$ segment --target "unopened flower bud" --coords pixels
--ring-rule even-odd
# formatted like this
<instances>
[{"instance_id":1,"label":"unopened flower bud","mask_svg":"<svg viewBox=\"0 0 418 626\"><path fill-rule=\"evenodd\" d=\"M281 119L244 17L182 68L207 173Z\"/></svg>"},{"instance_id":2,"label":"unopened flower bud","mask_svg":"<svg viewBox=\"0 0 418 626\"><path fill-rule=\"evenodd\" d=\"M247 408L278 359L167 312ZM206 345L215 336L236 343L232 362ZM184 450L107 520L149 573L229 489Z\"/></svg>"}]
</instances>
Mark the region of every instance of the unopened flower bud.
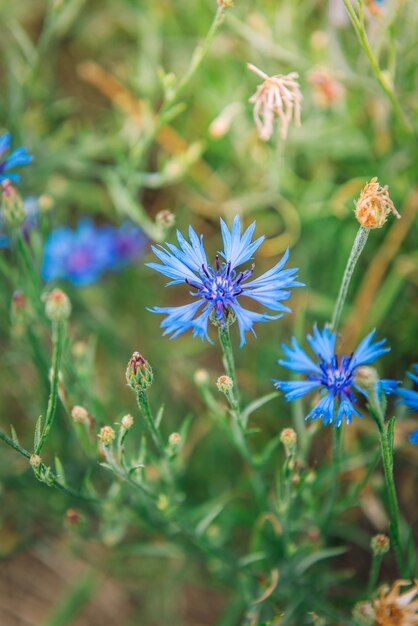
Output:
<instances>
[{"instance_id":1,"label":"unopened flower bud","mask_svg":"<svg viewBox=\"0 0 418 626\"><path fill-rule=\"evenodd\" d=\"M356 369L354 381L357 386L361 389L368 393L372 392L374 391L379 380L379 376L377 371L375 368L365 365L364 366L360 366Z\"/></svg>"},{"instance_id":2,"label":"unopened flower bud","mask_svg":"<svg viewBox=\"0 0 418 626\"><path fill-rule=\"evenodd\" d=\"M78 405L77 405L72 408L71 413L72 419L73 417L74 422L86 425L90 425L90 419L88 411L83 407Z\"/></svg>"},{"instance_id":3,"label":"unopened flower bud","mask_svg":"<svg viewBox=\"0 0 418 626\"><path fill-rule=\"evenodd\" d=\"M44 294L42 298L45 304L45 314L49 320L59 322L68 319L71 313L71 302L67 295L60 289L56 288L51 291Z\"/></svg>"},{"instance_id":4,"label":"unopened flower bud","mask_svg":"<svg viewBox=\"0 0 418 626\"><path fill-rule=\"evenodd\" d=\"M194 376L194 382L198 385L206 385L208 384L210 379L208 371L206 369L200 368L195 371Z\"/></svg>"},{"instance_id":5,"label":"unopened flower bud","mask_svg":"<svg viewBox=\"0 0 418 626\"><path fill-rule=\"evenodd\" d=\"M155 220L157 225L162 227L163 228L168 229L174 226L175 222L175 216L171 211L167 210L160 210L156 215Z\"/></svg>"},{"instance_id":6,"label":"unopened flower bud","mask_svg":"<svg viewBox=\"0 0 418 626\"><path fill-rule=\"evenodd\" d=\"M39 469L42 463L42 460L40 456L36 454L32 454L29 461L31 466L35 471Z\"/></svg>"},{"instance_id":7,"label":"unopened flower bud","mask_svg":"<svg viewBox=\"0 0 418 626\"><path fill-rule=\"evenodd\" d=\"M232 8L234 5L234 0L217 0L218 5L227 9L230 8Z\"/></svg>"},{"instance_id":8,"label":"unopened flower bud","mask_svg":"<svg viewBox=\"0 0 418 626\"><path fill-rule=\"evenodd\" d=\"M390 548L390 540L386 535L382 534L378 534L373 536L371 540L370 545L373 555L378 556L382 556L388 552Z\"/></svg>"},{"instance_id":9,"label":"unopened flower bud","mask_svg":"<svg viewBox=\"0 0 418 626\"><path fill-rule=\"evenodd\" d=\"M17 289L13 294L11 304L11 319L13 324L20 324L24 322L30 309L27 298L23 292Z\"/></svg>"},{"instance_id":10,"label":"unopened flower bud","mask_svg":"<svg viewBox=\"0 0 418 626\"><path fill-rule=\"evenodd\" d=\"M388 190L388 186L381 187L378 181L377 177L373 177L365 186L361 192L360 196L355 205L355 215L361 226L368 229L381 228L385 223L388 215L392 212L396 218L400 219L400 215L394 206L392 201L389 196Z\"/></svg>"},{"instance_id":11,"label":"unopened flower bud","mask_svg":"<svg viewBox=\"0 0 418 626\"><path fill-rule=\"evenodd\" d=\"M169 439L169 445L173 448L177 448L180 444L182 439L180 434L176 432L174 432L170 434Z\"/></svg>"},{"instance_id":12,"label":"unopened flower bud","mask_svg":"<svg viewBox=\"0 0 418 626\"><path fill-rule=\"evenodd\" d=\"M354 607L352 614L356 624L359 626L375 626L375 613L371 603L369 602L358 602Z\"/></svg>"},{"instance_id":13,"label":"unopened flower bud","mask_svg":"<svg viewBox=\"0 0 418 626\"><path fill-rule=\"evenodd\" d=\"M134 420L133 416L129 414L128 414L124 416L123 417L121 421L121 426L126 430L128 430L133 426Z\"/></svg>"},{"instance_id":14,"label":"unopened flower bud","mask_svg":"<svg viewBox=\"0 0 418 626\"><path fill-rule=\"evenodd\" d=\"M115 438L115 432L113 428L109 426L105 426L101 428L99 435L99 439L102 444L106 446L107 446L111 445Z\"/></svg>"},{"instance_id":15,"label":"unopened flower bud","mask_svg":"<svg viewBox=\"0 0 418 626\"><path fill-rule=\"evenodd\" d=\"M234 385L233 381L229 376L225 375L221 375L217 380L217 387L219 391L225 394L227 394L232 391L233 385Z\"/></svg>"},{"instance_id":16,"label":"unopened flower bud","mask_svg":"<svg viewBox=\"0 0 418 626\"><path fill-rule=\"evenodd\" d=\"M146 391L149 388L153 381L153 371L150 365L138 352L134 352L128 363L126 371L126 376L127 384L137 393Z\"/></svg>"},{"instance_id":17,"label":"unopened flower bud","mask_svg":"<svg viewBox=\"0 0 418 626\"><path fill-rule=\"evenodd\" d=\"M18 227L23 223L25 216L23 202L21 197L8 179L6 179L1 183L2 193L1 204L2 214L6 223L13 227Z\"/></svg>"},{"instance_id":18,"label":"unopened flower bud","mask_svg":"<svg viewBox=\"0 0 418 626\"><path fill-rule=\"evenodd\" d=\"M280 437L280 441L284 446L288 454L293 454L294 452L297 441L297 435L293 428L286 428L281 431Z\"/></svg>"}]
</instances>

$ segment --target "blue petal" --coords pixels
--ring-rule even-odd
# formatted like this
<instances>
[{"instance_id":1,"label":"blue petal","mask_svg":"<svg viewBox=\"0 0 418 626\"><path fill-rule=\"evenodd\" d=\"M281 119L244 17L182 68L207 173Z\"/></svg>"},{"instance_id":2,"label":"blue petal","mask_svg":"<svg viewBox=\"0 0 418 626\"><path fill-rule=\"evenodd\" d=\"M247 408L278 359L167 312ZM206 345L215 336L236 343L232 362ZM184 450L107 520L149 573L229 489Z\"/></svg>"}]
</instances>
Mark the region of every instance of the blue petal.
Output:
<instances>
[{"instance_id":1,"label":"blue petal","mask_svg":"<svg viewBox=\"0 0 418 626\"><path fill-rule=\"evenodd\" d=\"M272 319L276 319L281 316L271 316L263 313L259 313L255 312L245 309L239 304L236 301L232 306L232 308L235 313L237 320L239 328L241 341L240 344L241 349L246 342L245 337L245 332L251 330L255 336L253 328L253 324L257 322L265 322Z\"/></svg>"},{"instance_id":2,"label":"blue petal","mask_svg":"<svg viewBox=\"0 0 418 626\"><path fill-rule=\"evenodd\" d=\"M166 315L166 318L162 321L160 326L165 329L164 335L171 334L171 339L172 339L189 329L194 328L197 321L193 319L198 310L203 304L200 299L197 301L180 306L168 307L155 307L149 310L154 313ZM202 323L200 323L200 327L202 327Z\"/></svg>"},{"instance_id":3,"label":"blue petal","mask_svg":"<svg viewBox=\"0 0 418 626\"><path fill-rule=\"evenodd\" d=\"M307 341L315 354L327 363L330 363L335 354L335 349L336 333L325 327L323 328L322 333L315 324L313 331L313 336L307 334Z\"/></svg>"},{"instance_id":4,"label":"blue petal","mask_svg":"<svg viewBox=\"0 0 418 626\"><path fill-rule=\"evenodd\" d=\"M155 255L162 261L163 265L155 263L146 263L147 266L173 279L169 284L177 284L183 282L187 279L193 282L201 282L200 280L188 265L184 261L162 247L151 246L152 249Z\"/></svg>"},{"instance_id":5,"label":"blue petal","mask_svg":"<svg viewBox=\"0 0 418 626\"><path fill-rule=\"evenodd\" d=\"M328 392L325 396L323 396L306 417L305 420L310 420L314 421L318 418L321 418L324 425L329 424L333 422L334 414L334 395L332 392Z\"/></svg>"},{"instance_id":6,"label":"blue petal","mask_svg":"<svg viewBox=\"0 0 418 626\"><path fill-rule=\"evenodd\" d=\"M32 161L32 155L30 155L25 147L19 147L10 154L5 161L5 170L19 165L25 165Z\"/></svg>"},{"instance_id":7,"label":"blue petal","mask_svg":"<svg viewBox=\"0 0 418 626\"><path fill-rule=\"evenodd\" d=\"M291 339L292 344L292 348L283 343L281 345L283 351L288 360L281 359L277 363L293 371L300 373L316 373L321 374L321 369L307 354L299 345L295 337Z\"/></svg>"},{"instance_id":8,"label":"blue petal","mask_svg":"<svg viewBox=\"0 0 418 626\"><path fill-rule=\"evenodd\" d=\"M413 444L418 444L418 430L411 432L408 437L408 441Z\"/></svg>"},{"instance_id":9,"label":"blue petal","mask_svg":"<svg viewBox=\"0 0 418 626\"><path fill-rule=\"evenodd\" d=\"M241 237L241 227L239 214L234 217L231 233L222 218L220 220L221 229L224 246L224 250L220 253L226 262L230 262L232 269L251 259L254 253L264 240L264 236L260 237L255 241L251 243L252 236L255 229L255 221L248 227Z\"/></svg>"},{"instance_id":10,"label":"blue petal","mask_svg":"<svg viewBox=\"0 0 418 626\"><path fill-rule=\"evenodd\" d=\"M383 347L386 339L373 343L373 338L377 329L374 329L362 340L354 352L352 357L351 366L353 369L361 365L365 365L371 363L380 356L390 351L390 347Z\"/></svg>"},{"instance_id":11,"label":"blue petal","mask_svg":"<svg viewBox=\"0 0 418 626\"><path fill-rule=\"evenodd\" d=\"M284 392L284 396L287 401L291 401L296 399L304 395L320 385L320 381L284 381L275 379L273 381L276 388L283 392Z\"/></svg>"},{"instance_id":12,"label":"blue petal","mask_svg":"<svg viewBox=\"0 0 418 626\"><path fill-rule=\"evenodd\" d=\"M398 403L403 404L408 407L411 412L415 412L418 411L418 391L416 391L404 388L397 388L396 393L401 399Z\"/></svg>"},{"instance_id":13,"label":"blue petal","mask_svg":"<svg viewBox=\"0 0 418 626\"><path fill-rule=\"evenodd\" d=\"M9 149L11 140L11 136L10 132L6 132L0 136L0 156L7 150Z\"/></svg>"},{"instance_id":14,"label":"blue petal","mask_svg":"<svg viewBox=\"0 0 418 626\"><path fill-rule=\"evenodd\" d=\"M8 179L9 180L16 183L19 182L20 178L21 178L19 174L7 171L6 173L0 173L0 182L4 182L3 181Z\"/></svg>"},{"instance_id":15,"label":"blue petal","mask_svg":"<svg viewBox=\"0 0 418 626\"><path fill-rule=\"evenodd\" d=\"M344 396L341 397L339 408L336 416L335 423L335 427L339 427L341 424L345 416L346 423L349 424L352 422L352 416L355 415L358 417L362 417L360 413L354 406L350 400Z\"/></svg>"}]
</instances>

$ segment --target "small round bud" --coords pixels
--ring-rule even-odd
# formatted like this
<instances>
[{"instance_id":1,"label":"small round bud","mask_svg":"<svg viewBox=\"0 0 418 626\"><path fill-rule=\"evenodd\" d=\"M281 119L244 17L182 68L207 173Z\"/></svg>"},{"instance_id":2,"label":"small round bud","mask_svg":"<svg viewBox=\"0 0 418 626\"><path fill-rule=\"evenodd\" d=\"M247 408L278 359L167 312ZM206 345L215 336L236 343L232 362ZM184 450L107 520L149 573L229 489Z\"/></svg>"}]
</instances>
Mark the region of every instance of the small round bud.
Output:
<instances>
[{"instance_id":1,"label":"small round bud","mask_svg":"<svg viewBox=\"0 0 418 626\"><path fill-rule=\"evenodd\" d=\"M390 212L392 212L398 220L401 217L389 196L388 190L388 186L381 187L378 181L377 177L373 177L365 186L361 192L360 196L355 205L355 216L362 227L369 229L381 228L385 223Z\"/></svg>"},{"instance_id":2,"label":"small round bud","mask_svg":"<svg viewBox=\"0 0 418 626\"><path fill-rule=\"evenodd\" d=\"M219 391L225 394L227 394L232 391L232 389L234 385L233 381L229 376L225 375L221 375L217 380L217 387Z\"/></svg>"},{"instance_id":3,"label":"small round bud","mask_svg":"<svg viewBox=\"0 0 418 626\"><path fill-rule=\"evenodd\" d=\"M171 211L167 210L161 210L156 214L155 221L157 225L165 229L168 229L173 227L175 223L175 215Z\"/></svg>"},{"instance_id":4,"label":"small round bud","mask_svg":"<svg viewBox=\"0 0 418 626\"><path fill-rule=\"evenodd\" d=\"M297 435L293 428L286 428L284 429L283 429L280 435L280 440L282 444L286 447L293 447L296 445L297 439Z\"/></svg>"},{"instance_id":5,"label":"small round bud","mask_svg":"<svg viewBox=\"0 0 418 626\"><path fill-rule=\"evenodd\" d=\"M375 613L371 603L369 602L358 602L354 607L352 613L355 623L359 626L375 626Z\"/></svg>"},{"instance_id":6,"label":"small round bud","mask_svg":"<svg viewBox=\"0 0 418 626\"><path fill-rule=\"evenodd\" d=\"M180 444L182 439L180 434L176 432L174 432L170 434L169 439L169 445L174 448L178 447Z\"/></svg>"},{"instance_id":7,"label":"small round bud","mask_svg":"<svg viewBox=\"0 0 418 626\"><path fill-rule=\"evenodd\" d=\"M11 320L14 325L19 325L24 324L27 319L31 309L26 296L22 291L16 290L13 294L11 302Z\"/></svg>"},{"instance_id":8,"label":"small round bud","mask_svg":"<svg viewBox=\"0 0 418 626\"><path fill-rule=\"evenodd\" d=\"M194 376L194 382L198 385L206 385L208 384L210 379L208 371L206 369L200 368L195 371Z\"/></svg>"},{"instance_id":9,"label":"small round bud","mask_svg":"<svg viewBox=\"0 0 418 626\"><path fill-rule=\"evenodd\" d=\"M1 206L3 217L6 223L13 227L19 227L24 222L25 216L23 201L21 197L11 183L9 179L5 179L1 184L2 191Z\"/></svg>"},{"instance_id":10,"label":"small round bud","mask_svg":"<svg viewBox=\"0 0 418 626\"><path fill-rule=\"evenodd\" d=\"M42 460L40 456L36 454L32 454L29 461L31 466L35 471L39 469L42 463Z\"/></svg>"},{"instance_id":11,"label":"small round bud","mask_svg":"<svg viewBox=\"0 0 418 626\"><path fill-rule=\"evenodd\" d=\"M80 521L81 520L80 515L77 510L71 508L66 511L65 518L66 523L72 526L76 526L79 525Z\"/></svg>"},{"instance_id":12,"label":"small round bud","mask_svg":"<svg viewBox=\"0 0 418 626\"><path fill-rule=\"evenodd\" d=\"M51 291L44 294L42 298L45 304L45 314L49 320L59 322L68 319L71 313L71 302L67 295L60 289L56 288Z\"/></svg>"},{"instance_id":13,"label":"small round bud","mask_svg":"<svg viewBox=\"0 0 418 626\"><path fill-rule=\"evenodd\" d=\"M146 391L149 388L153 381L153 371L150 365L138 352L134 352L128 363L126 371L126 376L127 384L137 393Z\"/></svg>"},{"instance_id":14,"label":"small round bud","mask_svg":"<svg viewBox=\"0 0 418 626\"><path fill-rule=\"evenodd\" d=\"M129 414L128 414L124 416L123 417L121 421L121 426L126 430L128 430L133 426L134 420L133 416Z\"/></svg>"},{"instance_id":15,"label":"small round bud","mask_svg":"<svg viewBox=\"0 0 418 626\"><path fill-rule=\"evenodd\" d=\"M77 405L72 408L71 413L72 419L73 417L74 422L86 425L90 425L90 419L88 411L83 407L78 405Z\"/></svg>"},{"instance_id":16,"label":"small round bud","mask_svg":"<svg viewBox=\"0 0 418 626\"><path fill-rule=\"evenodd\" d=\"M367 392L372 392L374 391L379 380L379 376L377 370L374 368L366 365L356 368L354 380L355 384L363 390Z\"/></svg>"},{"instance_id":17,"label":"small round bud","mask_svg":"<svg viewBox=\"0 0 418 626\"><path fill-rule=\"evenodd\" d=\"M42 194L38 199L38 206L40 211L44 213L48 212L53 208L54 204L53 198L50 195L46 194Z\"/></svg>"},{"instance_id":18,"label":"small round bud","mask_svg":"<svg viewBox=\"0 0 418 626\"><path fill-rule=\"evenodd\" d=\"M109 426L105 426L103 427L102 427L98 436L100 441L103 445L107 446L111 445L115 438L115 432L113 428Z\"/></svg>"},{"instance_id":19,"label":"small round bud","mask_svg":"<svg viewBox=\"0 0 418 626\"><path fill-rule=\"evenodd\" d=\"M370 546L374 556L382 556L388 552L390 548L390 540L386 535L382 534L378 534L371 538Z\"/></svg>"}]
</instances>

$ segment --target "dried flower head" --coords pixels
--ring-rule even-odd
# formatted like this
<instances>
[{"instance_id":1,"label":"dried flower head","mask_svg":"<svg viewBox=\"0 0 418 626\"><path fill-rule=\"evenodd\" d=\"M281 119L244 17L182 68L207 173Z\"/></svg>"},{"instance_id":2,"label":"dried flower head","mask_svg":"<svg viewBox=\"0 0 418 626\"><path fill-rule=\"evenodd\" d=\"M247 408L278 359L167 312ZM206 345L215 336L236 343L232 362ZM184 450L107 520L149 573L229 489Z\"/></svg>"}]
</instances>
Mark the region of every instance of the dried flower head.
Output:
<instances>
[{"instance_id":1,"label":"dried flower head","mask_svg":"<svg viewBox=\"0 0 418 626\"><path fill-rule=\"evenodd\" d=\"M168 229L175 225L175 216L170 210L164 209L156 214L155 220L157 225L163 228Z\"/></svg>"},{"instance_id":2,"label":"dried flower head","mask_svg":"<svg viewBox=\"0 0 418 626\"><path fill-rule=\"evenodd\" d=\"M232 390L234 383L232 379L229 376L225 375L221 375L217 380L217 387L220 392L227 394Z\"/></svg>"},{"instance_id":3,"label":"dried flower head","mask_svg":"<svg viewBox=\"0 0 418 626\"><path fill-rule=\"evenodd\" d=\"M390 589L382 588L380 592L379 598L375 600L373 604L375 612L375 626L418 626L418 581L414 581L413 585L407 580L396 580ZM400 589L406 586L411 586L407 591L400 593Z\"/></svg>"},{"instance_id":4,"label":"dried flower head","mask_svg":"<svg viewBox=\"0 0 418 626\"><path fill-rule=\"evenodd\" d=\"M361 226L368 229L381 228L385 223L388 215L391 211L398 220L401 217L389 196L387 184L383 188L379 183L377 177L373 177L365 186L361 192L360 196L355 205L355 215Z\"/></svg>"},{"instance_id":5,"label":"dried flower head","mask_svg":"<svg viewBox=\"0 0 418 626\"><path fill-rule=\"evenodd\" d=\"M301 123L300 119L302 95L300 89L298 81L299 73L293 72L286 75L280 75L269 76L252 64L246 64L249 69L262 78L264 82L258 86L256 92L248 101L254 104L253 116L260 138L265 141L271 138L273 131L273 126L275 115L280 119L280 136L284 141L287 137L289 125L293 118L296 126L299 127Z\"/></svg>"}]
</instances>

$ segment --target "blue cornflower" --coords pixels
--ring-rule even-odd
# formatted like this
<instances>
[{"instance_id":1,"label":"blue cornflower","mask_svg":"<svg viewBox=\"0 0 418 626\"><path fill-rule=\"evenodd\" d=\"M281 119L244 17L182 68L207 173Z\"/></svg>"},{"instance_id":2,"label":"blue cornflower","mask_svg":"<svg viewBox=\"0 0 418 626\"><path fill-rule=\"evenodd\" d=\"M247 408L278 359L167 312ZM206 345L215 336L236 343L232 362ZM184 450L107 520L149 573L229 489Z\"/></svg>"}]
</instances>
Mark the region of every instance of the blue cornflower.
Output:
<instances>
[{"instance_id":1,"label":"blue cornflower","mask_svg":"<svg viewBox=\"0 0 418 626\"><path fill-rule=\"evenodd\" d=\"M165 247L151 247L162 264L149 262L148 266L172 279L167 285L179 284L185 282L195 290L191 295L195 297L195 301L182 306L166 307L155 307L150 311L166 315L160 326L173 338L189 329L193 329L193 335L208 339L208 321L211 313L218 324L223 325L230 321L232 312L238 322L242 347L245 343L245 332L250 330L254 333L253 324L281 317L285 311L290 310L280 302L290 297L289 288L303 285L294 280L297 269L283 269L289 255L288 249L276 265L258 278L247 282L254 271L254 264L248 269L239 272L235 269L249 260L264 240L264 236L252 241L255 225L255 221L241 234L240 219L238 215L234 219L231 231L221 218L220 222L224 248L216 255L215 266L209 265L203 245L203 236L199 237L190 225L189 230L190 244L178 230L177 235L179 246L167 243ZM242 297L250 298L274 311L278 311L277 316L251 311L243 307L240 303Z\"/></svg>"},{"instance_id":2,"label":"blue cornflower","mask_svg":"<svg viewBox=\"0 0 418 626\"><path fill-rule=\"evenodd\" d=\"M292 381L274 380L275 386L285 393L284 398L289 401L296 399L317 388L323 393L319 400L306 417L313 421L320 417L324 425L332 423L337 427L341 425L344 417L347 423L351 423L353 415L361 417L359 411L355 408L356 398L352 390L356 390L366 395L364 390L356 384L355 377L357 369L372 362L391 348L384 347L385 340L373 343L375 329L365 337L350 356L344 354L339 358L335 353L336 333L324 328L321 332L315 325L312 336L307 334L307 341L318 360L313 360L299 345L297 340L293 337L291 348L283 343L282 346L286 359L280 359L278 363L297 373L305 374L306 379ZM379 380L376 392L392 393L398 382L389 380Z\"/></svg>"},{"instance_id":3,"label":"blue cornflower","mask_svg":"<svg viewBox=\"0 0 418 626\"><path fill-rule=\"evenodd\" d=\"M18 182L20 179L20 175L9 171L10 169L20 165L25 165L32 161L32 155L30 155L25 147L21 147L17 148L10 153L8 157L3 158L4 153L10 149L11 137L11 133L7 132L0 136L0 183L4 180L9 179L14 182Z\"/></svg>"},{"instance_id":4,"label":"blue cornflower","mask_svg":"<svg viewBox=\"0 0 418 626\"><path fill-rule=\"evenodd\" d=\"M411 412L418 412L418 391L404 388L400 387L402 388L397 388L396 393L401 399L399 402L407 406ZM414 444L418 444L418 429L409 434L408 440ZM413 366L417 374L409 373L408 372L408 376L418 385L418 364L416 364Z\"/></svg>"},{"instance_id":5,"label":"blue cornflower","mask_svg":"<svg viewBox=\"0 0 418 626\"><path fill-rule=\"evenodd\" d=\"M96 282L104 271L118 269L127 264L131 259L144 252L145 237L140 229L136 226L125 224L118 229L110 225L97 226L89 219L79 220L78 227L74 230L66 226L57 228L51 232L45 243L41 273L43 278L48 281L54 279L66 279L76 285L86 285Z\"/></svg>"}]
</instances>

